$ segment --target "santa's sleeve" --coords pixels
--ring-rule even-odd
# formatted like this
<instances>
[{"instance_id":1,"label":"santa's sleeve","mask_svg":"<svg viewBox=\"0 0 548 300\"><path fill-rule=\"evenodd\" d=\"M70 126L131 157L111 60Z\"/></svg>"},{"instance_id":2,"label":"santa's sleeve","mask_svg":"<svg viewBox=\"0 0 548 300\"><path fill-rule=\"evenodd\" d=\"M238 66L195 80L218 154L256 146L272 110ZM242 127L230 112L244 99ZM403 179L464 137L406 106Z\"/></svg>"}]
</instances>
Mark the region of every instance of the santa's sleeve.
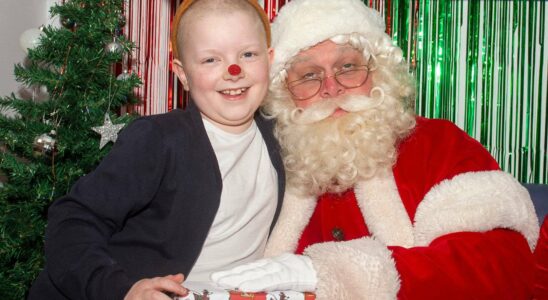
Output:
<instances>
[{"instance_id":1,"label":"santa's sleeve","mask_svg":"<svg viewBox=\"0 0 548 300\"><path fill-rule=\"evenodd\" d=\"M417 148L422 150L424 155L405 160L397 173L400 181L410 182L415 178L414 187L423 192L411 191L401 187L402 194L408 195L406 208L413 213L413 248L391 247L402 285L398 294L401 299L447 298L508 299L524 299L531 296L534 260L532 254L538 235L538 221L529 194L513 176L500 170L491 156L484 147L450 122L439 120L426 120L418 130L417 139L409 143L409 154L413 154ZM422 175L413 177L405 169L412 167ZM418 203L415 210L411 206L414 197Z\"/></svg>"},{"instance_id":2,"label":"santa's sleeve","mask_svg":"<svg viewBox=\"0 0 548 300\"><path fill-rule=\"evenodd\" d=\"M414 243L413 247L390 247L402 283L397 298L404 299L433 299L437 298L452 299L527 299L531 297L534 268L534 261L532 253L538 237L538 223L533 205L527 192L511 175L497 170L478 172L462 173L433 187L425 196L416 212L413 227Z\"/></svg>"},{"instance_id":3,"label":"santa's sleeve","mask_svg":"<svg viewBox=\"0 0 548 300\"><path fill-rule=\"evenodd\" d=\"M461 232L445 235L435 240L427 246L410 248L396 247L390 247L401 282L401 286L398 295L398 299L529 299L532 293L533 267L533 260L530 250L526 241L520 233L504 229L496 229L485 232Z\"/></svg>"},{"instance_id":4,"label":"santa's sleeve","mask_svg":"<svg viewBox=\"0 0 548 300\"><path fill-rule=\"evenodd\" d=\"M454 233L438 238L426 247L388 247L374 238L365 238L344 242L331 242L313 245L306 249L305 254L311 257L319 279L316 293L318 299L508 299L528 299L532 293L531 286L533 275L531 267L533 263L528 244L521 234L510 230L496 229L485 233L469 232Z\"/></svg>"}]
</instances>

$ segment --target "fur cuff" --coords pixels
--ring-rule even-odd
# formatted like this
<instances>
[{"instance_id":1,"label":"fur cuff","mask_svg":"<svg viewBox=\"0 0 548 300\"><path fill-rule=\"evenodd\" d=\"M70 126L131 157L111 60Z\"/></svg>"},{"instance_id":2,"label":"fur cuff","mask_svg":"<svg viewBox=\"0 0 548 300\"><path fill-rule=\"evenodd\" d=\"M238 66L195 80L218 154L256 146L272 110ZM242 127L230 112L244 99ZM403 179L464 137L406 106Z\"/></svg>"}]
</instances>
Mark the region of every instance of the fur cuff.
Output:
<instances>
[{"instance_id":1,"label":"fur cuff","mask_svg":"<svg viewBox=\"0 0 548 300\"><path fill-rule=\"evenodd\" d=\"M305 250L305 254L311 258L318 277L318 284L316 292L317 300L354 299L373 299L377 300L390 299L396 299L400 286L399 275L390 251L380 242L371 238L364 238L345 242L329 242L312 245Z\"/></svg>"},{"instance_id":2,"label":"fur cuff","mask_svg":"<svg viewBox=\"0 0 548 300\"><path fill-rule=\"evenodd\" d=\"M498 228L508 228L522 233L527 240L531 249L535 247L539 231L539 225L532 201L526 189L511 175L501 171L486 171L484 172L470 172L459 175L450 180L444 181L431 189L417 209L415 217L415 240L416 246L425 246L438 237L452 232L465 231L486 231Z\"/></svg>"}]
</instances>

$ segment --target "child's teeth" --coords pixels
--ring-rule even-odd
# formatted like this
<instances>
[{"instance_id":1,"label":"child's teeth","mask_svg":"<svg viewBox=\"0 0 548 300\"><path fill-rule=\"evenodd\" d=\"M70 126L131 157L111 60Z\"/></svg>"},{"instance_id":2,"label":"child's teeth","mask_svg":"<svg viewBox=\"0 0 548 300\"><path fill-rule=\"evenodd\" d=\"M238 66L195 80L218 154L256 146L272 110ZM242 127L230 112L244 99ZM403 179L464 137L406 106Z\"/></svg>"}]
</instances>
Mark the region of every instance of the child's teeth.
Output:
<instances>
[{"instance_id":1,"label":"child's teeth","mask_svg":"<svg viewBox=\"0 0 548 300\"><path fill-rule=\"evenodd\" d=\"M227 94L232 96L237 95L238 95L242 94L245 90L245 88L241 88L243 89L233 90L226 90L222 92L225 94Z\"/></svg>"}]
</instances>

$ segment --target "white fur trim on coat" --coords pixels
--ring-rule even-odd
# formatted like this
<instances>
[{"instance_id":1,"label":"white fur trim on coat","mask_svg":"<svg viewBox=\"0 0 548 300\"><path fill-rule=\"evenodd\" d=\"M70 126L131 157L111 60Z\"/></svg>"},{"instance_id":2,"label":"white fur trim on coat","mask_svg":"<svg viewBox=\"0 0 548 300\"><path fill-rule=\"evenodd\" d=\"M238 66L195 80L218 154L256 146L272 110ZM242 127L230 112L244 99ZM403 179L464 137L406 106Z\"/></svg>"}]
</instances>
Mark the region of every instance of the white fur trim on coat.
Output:
<instances>
[{"instance_id":1,"label":"white fur trim on coat","mask_svg":"<svg viewBox=\"0 0 548 300\"><path fill-rule=\"evenodd\" d=\"M265 257L271 257L279 255L285 252L293 253L297 246L300 237L304 229L308 223L314 211L317 202L317 198L313 196L307 197L299 197L297 193L288 189L285 193L283 204L279 217L273 230L269 238L267 246L265 250Z\"/></svg>"},{"instance_id":2,"label":"white fur trim on coat","mask_svg":"<svg viewBox=\"0 0 548 300\"><path fill-rule=\"evenodd\" d=\"M445 180L431 189L417 208L415 219L415 246L426 246L434 239L449 233L463 231L478 231L482 232L498 228L508 228L519 232L525 236L532 250L535 247L539 231L539 225L532 201L526 189L511 175L501 171L486 171L482 172L470 172L459 175L449 180Z\"/></svg>"},{"instance_id":3,"label":"white fur trim on coat","mask_svg":"<svg viewBox=\"0 0 548 300\"><path fill-rule=\"evenodd\" d=\"M278 75L288 61L300 51L338 35L356 33L361 34L374 43L380 38L391 39L385 32L384 20L376 10L367 7L361 0L293 0L283 6L272 25L272 46L275 50L274 60L271 66L271 79Z\"/></svg>"},{"instance_id":4,"label":"white fur trim on coat","mask_svg":"<svg viewBox=\"0 0 548 300\"><path fill-rule=\"evenodd\" d=\"M387 245L393 245L405 247L410 247L414 245L413 228L410 219L400 197L392 172L386 176L378 176L368 180L360 182L355 186L355 193L359 207L360 207L370 233L375 238Z\"/></svg>"},{"instance_id":5,"label":"white fur trim on coat","mask_svg":"<svg viewBox=\"0 0 548 300\"><path fill-rule=\"evenodd\" d=\"M318 277L318 283L316 291L316 300L322 300L375 299L373 300L396 299L400 286L399 275L390 251L382 243L371 238L363 238L344 242L329 242L312 245L306 249L305 254L311 258Z\"/></svg>"}]
</instances>

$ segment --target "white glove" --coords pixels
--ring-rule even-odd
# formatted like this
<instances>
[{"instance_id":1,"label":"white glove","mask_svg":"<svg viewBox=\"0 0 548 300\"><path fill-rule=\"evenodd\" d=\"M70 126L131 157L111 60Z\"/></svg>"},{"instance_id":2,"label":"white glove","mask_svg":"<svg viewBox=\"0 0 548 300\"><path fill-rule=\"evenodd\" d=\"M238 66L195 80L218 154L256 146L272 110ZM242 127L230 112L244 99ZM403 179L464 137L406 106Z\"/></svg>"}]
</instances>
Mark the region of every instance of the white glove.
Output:
<instances>
[{"instance_id":1,"label":"white glove","mask_svg":"<svg viewBox=\"0 0 548 300\"><path fill-rule=\"evenodd\" d=\"M306 256L286 253L276 257L272 258L263 259L236 267L231 270L216 272L211 275L211 280L221 287L232 289L237 289L244 292L275 291L291 290L301 292L314 292L317 282L317 277L310 258Z\"/></svg>"}]
</instances>

